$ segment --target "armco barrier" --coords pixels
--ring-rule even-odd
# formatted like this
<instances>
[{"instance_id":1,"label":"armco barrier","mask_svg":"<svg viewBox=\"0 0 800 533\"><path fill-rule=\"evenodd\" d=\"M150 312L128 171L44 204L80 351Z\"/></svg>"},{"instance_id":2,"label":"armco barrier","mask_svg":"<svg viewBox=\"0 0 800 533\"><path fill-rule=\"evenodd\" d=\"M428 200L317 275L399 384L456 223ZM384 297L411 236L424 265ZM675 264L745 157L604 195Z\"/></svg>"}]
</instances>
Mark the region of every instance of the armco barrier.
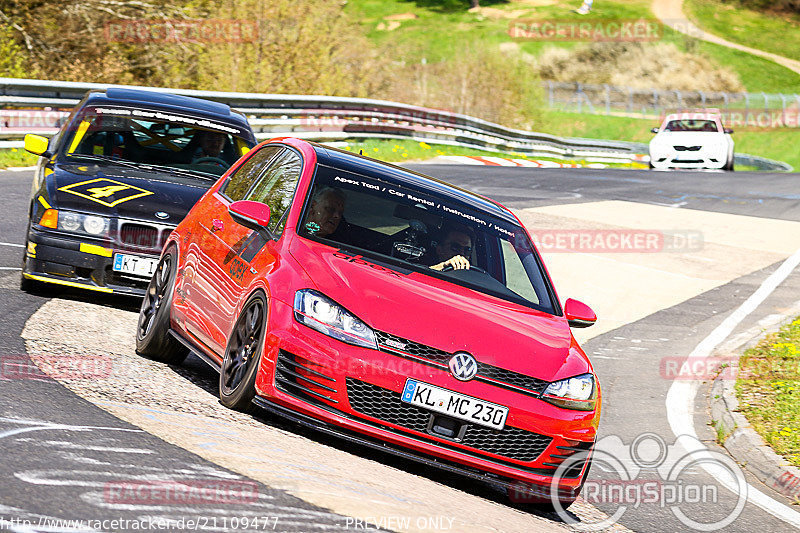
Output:
<instances>
[{"instance_id":1,"label":"armco barrier","mask_svg":"<svg viewBox=\"0 0 800 533\"><path fill-rule=\"evenodd\" d=\"M328 141L350 138L374 138L407 139L470 147L493 151L516 152L532 156L585 160L592 162L617 162L646 161L647 146L639 143L561 137L509 128L466 115L383 100L311 95L289 95L208 91L7 78L0 78L0 139L7 141L20 139L26 132L50 134L56 133L58 117L77 103L87 91L121 87L192 96L225 103L245 113L259 139L289 135L312 140ZM13 122L9 118L24 110L52 118L52 124L38 124L28 131L20 127L21 121Z\"/></svg>"}]
</instances>

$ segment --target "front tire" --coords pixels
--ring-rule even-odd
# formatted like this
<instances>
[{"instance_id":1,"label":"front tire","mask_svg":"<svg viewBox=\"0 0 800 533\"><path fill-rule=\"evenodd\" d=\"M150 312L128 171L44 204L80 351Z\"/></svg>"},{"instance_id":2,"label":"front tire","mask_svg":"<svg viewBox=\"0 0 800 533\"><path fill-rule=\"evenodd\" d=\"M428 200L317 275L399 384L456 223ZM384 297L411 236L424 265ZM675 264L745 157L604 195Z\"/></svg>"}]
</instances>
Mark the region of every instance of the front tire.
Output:
<instances>
[{"instance_id":1,"label":"front tire","mask_svg":"<svg viewBox=\"0 0 800 533\"><path fill-rule=\"evenodd\" d=\"M177 267L177 250L172 246L162 257L150 282L142 302L137 328L136 343L136 349L137 353L151 359L169 364L180 364L188 354L188 350L179 342L169 334L171 302L175 284Z\"/></svg>"},{"instance_id":2,"label":"front tire","mask_svg":"<svg viewBox=\"0 0 800 533\"><path fill-rule=\"evenodd\" d=\"M252 401L255 396L255 381L262 354L266 330L267 306L266 298L262 292L256 292L246 302L234 327L226 348L220 373L219 386L220 400L223 405L232 409L242 411L250 411L253 407Z\"/></svg>"}]
</instances>

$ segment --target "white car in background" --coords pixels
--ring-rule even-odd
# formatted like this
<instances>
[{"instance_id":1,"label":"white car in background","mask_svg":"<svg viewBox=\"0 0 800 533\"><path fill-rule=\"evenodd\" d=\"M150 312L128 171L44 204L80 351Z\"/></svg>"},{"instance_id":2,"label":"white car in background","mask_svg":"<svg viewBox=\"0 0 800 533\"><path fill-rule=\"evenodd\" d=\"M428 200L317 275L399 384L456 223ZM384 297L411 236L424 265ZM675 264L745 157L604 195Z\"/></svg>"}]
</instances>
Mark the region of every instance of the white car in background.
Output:
<instances>
[{"instance_id":1,"label":"white car in background","mask_svg":"<svg viewBox=\"0 0 800 533\"><path fill-rule=\"evenodd\" d=\"M681 113L668 115L660 127L652 130L656 135L649 143L650 167L657 169L682 168L697 168L734 170L734 143L731 137L733 131L723 127L720 113L703 112L705 113Z\"/></svg>"}]
</instances>

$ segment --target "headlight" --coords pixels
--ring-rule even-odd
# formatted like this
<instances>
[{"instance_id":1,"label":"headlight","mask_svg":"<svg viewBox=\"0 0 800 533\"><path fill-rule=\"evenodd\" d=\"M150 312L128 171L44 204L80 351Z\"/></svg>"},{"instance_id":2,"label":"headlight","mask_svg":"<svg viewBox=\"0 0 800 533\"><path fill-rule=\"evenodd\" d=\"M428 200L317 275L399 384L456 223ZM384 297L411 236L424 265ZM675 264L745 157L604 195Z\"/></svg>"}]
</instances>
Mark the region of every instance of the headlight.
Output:
<instances>
[{"instance_id":1,"label":"headlight","mask_svg":"<svg viewBox=\"0 0 800 533\"><path fill-rule=\"evenodd\" d=\"M95 215L86 215L69 211L59 210L57 228L65 231L86 233L91 235L102 236L107 234L110 224L107 218Z\"/></svg>"},{"instance_id":2,"label":"headlight","mask_svg":"<svg viewBox=\"0 0 800 533\"><path fill-rule=\"evenodd\" d=\"M555 405L569 409L589 411L594 410L596 402L596 389L594 376L590 373L585 374L550 383L542 395L542 399Z\"/></svg>"},{"instance_id":3,"label":"headlight","mask_svg":"<svg viewBox=\"0 0 800 533\"><path fill-rule=\"evenodd\" d=\"M343 342L369 348L377 349L376 339L373 330L355 316L329 298L316 291L306 289L296 292L294 303L294 313L297 321L320 332Z\"/></svg>"}]
</instances>

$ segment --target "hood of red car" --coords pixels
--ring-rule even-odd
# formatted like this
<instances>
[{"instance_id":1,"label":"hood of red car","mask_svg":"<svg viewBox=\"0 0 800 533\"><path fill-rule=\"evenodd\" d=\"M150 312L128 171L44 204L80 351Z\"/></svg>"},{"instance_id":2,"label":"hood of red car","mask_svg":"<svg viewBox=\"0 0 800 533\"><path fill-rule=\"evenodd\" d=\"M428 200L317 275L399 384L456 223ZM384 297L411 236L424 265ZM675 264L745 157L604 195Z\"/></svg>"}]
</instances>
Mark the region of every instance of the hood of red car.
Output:
<instances>
[{"instance_id":1,"label":"hood of red car","mask_svg":"<svg viewBox=\"0 0 800 533\"><path fill-rule=\"evenodd\" d=\"M590 371L591 365L573 338L565 319L507 301L415 271L399 269L393 265L298 238L291 246L291 253L303 267L318 290L340 304L375 329L448 352L467 351L482 362L545 380L554 381Z\"/></svg>"}]
</instances>

